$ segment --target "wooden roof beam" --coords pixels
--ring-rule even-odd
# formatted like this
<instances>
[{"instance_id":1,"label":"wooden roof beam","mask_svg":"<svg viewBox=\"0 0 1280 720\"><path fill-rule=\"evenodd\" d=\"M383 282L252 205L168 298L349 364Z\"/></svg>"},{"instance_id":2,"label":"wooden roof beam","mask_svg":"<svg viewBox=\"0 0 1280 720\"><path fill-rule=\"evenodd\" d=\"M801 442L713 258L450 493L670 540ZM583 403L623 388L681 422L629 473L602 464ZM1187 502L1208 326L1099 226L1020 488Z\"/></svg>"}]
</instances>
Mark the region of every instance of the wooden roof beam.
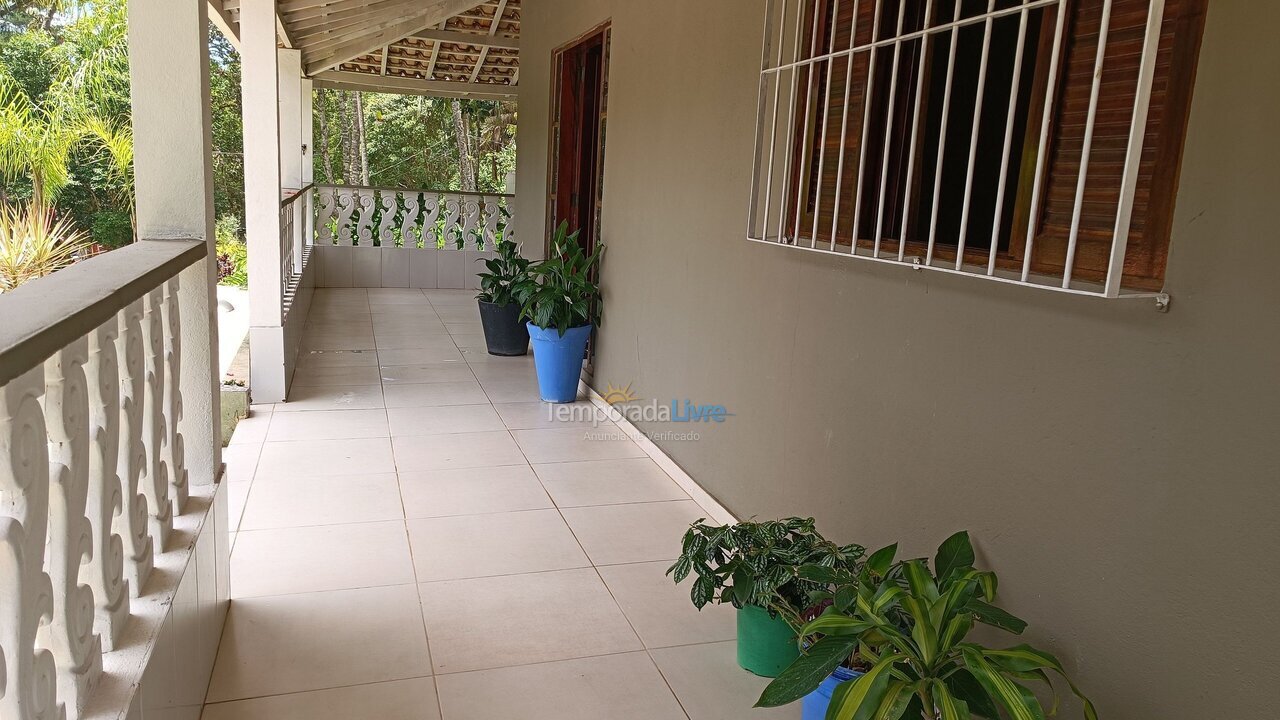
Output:
<instances>
[{"instance_id":1,"label":"wooden roof beam","mask_svg":"<svg viewBox=\"0 0 1280 720\"><path fill-rule=\"evenodd\" d=\"M442 42L474 46L484 48L497 48L515 50L519 49L520 42L518 38L490 36L454 31L433 29L417 32L405 37L409 38L437 42Z\"/></svg>"},{"instance_id":2,"label":"wooden roof beam","mask_svg":"<svg viewBox=\"0 0 1280 720\"><path fill-rule=\"evenodd\" d=\"M370 53L381 46L441 22L474 5L475 0L435 0L410 11L393 11L379 21L365 24L360 31L315 43L307 43L302 47L307 74L312 75L332 68L349 59Z\"/></svg>"},{"instance_id":3,"label":"wooden roof beam","mask_svg":"<svg viewBox=\"0 0 1280 720\"><path fill-rule=\"evenodd\" d=\"M209 19L227 39L236 50L240 51L240 43L237 24L233 20L225 3L220 0L208 0Z\"/></svg>"},{"instance_id":4,"label":"wooden roof beam","mask_svg":"<svg viewBox=\"0 0 1280 720\"><path fill-rule=\"evenodd\" d=\"M332 70L321 72L314 76L314 87L322 88L430 96L435 97L510 100L517 98L514 91L507 86L498 84L476 84L429 80L421 80L391 76L384 77L373 74Z\"/></svg>"}]
</instances>

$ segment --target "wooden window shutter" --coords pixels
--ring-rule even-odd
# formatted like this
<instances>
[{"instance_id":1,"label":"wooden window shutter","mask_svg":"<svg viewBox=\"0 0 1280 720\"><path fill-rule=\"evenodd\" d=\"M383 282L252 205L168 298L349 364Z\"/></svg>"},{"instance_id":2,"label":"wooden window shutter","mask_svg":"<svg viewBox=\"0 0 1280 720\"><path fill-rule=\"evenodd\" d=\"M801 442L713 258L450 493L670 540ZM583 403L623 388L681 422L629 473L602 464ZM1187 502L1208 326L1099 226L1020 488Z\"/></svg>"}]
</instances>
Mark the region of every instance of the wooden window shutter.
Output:
<instances>
[{"instance_id":1,"label":"wooden window shutter","mask_svg":"<svg viewBox=\"0 0 1280 720\"><path fill-rule=\"evenodd\" d=\"M1158 291L1163 283L1174 201L1207 0L1167 0L1165 10L1124 270L1124 287ZM1103 281L1108 263L1150 0L1114 0L1073 276L1083 280ZM1087 115L1103 0L1076 0L1069 4L1066 55L1054 107L1053 127L1042 209L1035 235L1032 268L1037 272L1060 273L1065 263ZM1021 202L1013 236L1025 238L1029 203ZM1028 193L1035 166L1025 162L1020 189ZM1031 152L1025 156L1034 158L1034 137L1028 137ZM1010 248L1016 256L1022 252L1019 241ZM1041 88L1048 78L1038 72ZM1041 34L1046 42L1052 35L1051 31ZM1029 126L1039 126L1038 117Z\"/></svg>"},{"instance_id":2,"label":"wooden window shutter","mask_svg":"<svg viewBox=\"0 0 1280 720\"><path fill-rule=\"evenodd\" d=\"M846 244L852 236L853 208L852 190L857 182L857 161L865 109L865 85L870 55L860 51L851 57L831 63L830 97L826 97L827 67L821 64L815 69L819 76L812 78L813 100L809 98L809 67L798 74L797 116L803 119L806 106L812 103L813 120L804 139L804 133L796 133L792 155L792 187L800 190L789 198L785 226L792 235L808 234L817 210L820 234L829 235L836 203L835 189L839 183L842 193L837 237ZM827 52L827 47L837 50L871 43L877 2L871 0L857 1L807 0L803 31L804 57ZM818 53L808 52L813 30L812 22L817 22ZM797 201L801 203L799 228L793 228ZM819 147L826 148L826 162L816 162ZM831 14L836 10L834 43L831 36ZM845 155L843 167L838 162L842 149ZM853 16L855 4L859 13L855 23ZM850 31L856 32L856 39L851 43ZM815 197L818 186L823 189L820 197ZM845 143L841 147L842 125ZM805 177L799 177L802 167ZM848 90L846 111L846 85Z\"/></svg>"}]
</instances>

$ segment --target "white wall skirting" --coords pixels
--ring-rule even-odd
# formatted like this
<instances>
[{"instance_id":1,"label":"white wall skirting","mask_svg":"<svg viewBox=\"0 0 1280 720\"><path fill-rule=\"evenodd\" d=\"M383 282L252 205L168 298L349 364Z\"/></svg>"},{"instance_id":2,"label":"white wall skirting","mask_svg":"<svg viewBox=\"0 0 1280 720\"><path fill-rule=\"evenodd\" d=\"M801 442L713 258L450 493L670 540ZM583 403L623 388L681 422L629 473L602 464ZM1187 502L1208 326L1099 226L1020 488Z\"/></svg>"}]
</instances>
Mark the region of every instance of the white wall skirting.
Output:
<instances>
[{"instance_id":1,"label":"white wall skirting","mask_svg":"<svg viewBox=\"0 0 1280 720\"><path fill-rule=\"evenodd\" d=\"M496 257L495 253L487 251L426 248L382 247L378 246L318 245L312 246L313 260L318 266L315 282L317 288L410 288L433 289L479 289L479 273L485 269L482 260Z\"/></svg>"},{"instance_id":2,"label":"white wall skirting","mask_svg":"<svg viewBox=\"0 0 1280 720\"><path fill-rule=\"evenodd\" d=\"M609 413L610 419L634 442L708 514L709 519L721 524L739 523L739 519L723 506L646 435L607 403L585 380L581 380L579 386L580 393L585 393L593 404Z\"/></svg>"}]
</instances>

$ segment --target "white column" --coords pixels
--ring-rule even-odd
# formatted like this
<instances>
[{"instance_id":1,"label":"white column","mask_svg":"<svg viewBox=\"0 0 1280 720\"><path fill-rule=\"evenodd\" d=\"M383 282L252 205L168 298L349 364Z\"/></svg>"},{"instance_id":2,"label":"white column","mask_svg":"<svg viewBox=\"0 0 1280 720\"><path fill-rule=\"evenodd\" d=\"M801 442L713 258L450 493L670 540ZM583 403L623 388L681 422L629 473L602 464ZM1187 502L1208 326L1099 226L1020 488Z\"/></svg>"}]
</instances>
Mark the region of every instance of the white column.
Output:
<instances>
[{"instance_id":1,"label":"white column","mask_svg":"<svg viewBox=\"0 0 1280 720\"><path fill-rule=\"evenodd\" d=\"M304 185L302 171L302 113L301 90L302 78L301 51L292 49L278 49L278 113L281 180L284 189L298 189Z\"/></svg>"},{"instance_id":2,"label":"white column","mask_svg":"<svg viewBox=\"0 0 1280 720\"><path fill-rule=\"evenodd\" d=\"M280 101L275 0L243 0L240 11L244 153L245 161L245 204L249 270L251 391L256 401L263 402L281 402L285 395L285 372L282 318L282 263L280 233L281 168Z\"/></svg>"},{"instance_id":3,"label":"white column","mask_svg":"<svg viewBox=\"0 0 1280 720\"><path fill-rule=\"evenodd\" d=\"M300 85L301 131L302 144L301 181L304 186L314 181L313 92L313 81L309 78L302 78ZM302 206L305 214L301 225L304 229L304 243L309 244L314 237L314 222L315 214L313 200L315 193L313 189L310 197Z\"/></svg>"},{"instance_id":4,"label":"white column","mask_svg":"<svg viewBox=\"0 0 1280 720\"><path fill-rule=\"evenodd\" d=\"M304 184L302 177L303 160L302 145L302 107L301 98L302 68L300 51L292 49L279 49L277 53L278 61L278 88L281 183L285 190L299 190ZM291 206L292 222L291 252L294 273L302 271L302 239L305 228L305 219L302 214L303 204L295 203Z\"/></svg>"},{"instance_id":5,"label":"white column","mask_svg":"<svg viewBox=\"0 0 1280 720\"><path fill-rule=\"evenodd\" d=\"M192 485L213 483L221 463L221 455L215 247L209 92L208 19L205 0L129 0L128 11L137 225L139 237L149 239L206 239L209 256L180 273L181 345L186 349L181 358L182 393L186 411L180 423Z\"/></svg>"},{"instance_id":6,"label":"white column","mask_svg":"<svg viewBox=\"0 0 1280 720\"><path fill-rule=\"evenodd\" d=\"M301 180L303 185L313 182L314 174L313 117L313 80L309 78L302 78L300 84L301 145L305 148L302 155Z\"/></svg>"}]
</instances>

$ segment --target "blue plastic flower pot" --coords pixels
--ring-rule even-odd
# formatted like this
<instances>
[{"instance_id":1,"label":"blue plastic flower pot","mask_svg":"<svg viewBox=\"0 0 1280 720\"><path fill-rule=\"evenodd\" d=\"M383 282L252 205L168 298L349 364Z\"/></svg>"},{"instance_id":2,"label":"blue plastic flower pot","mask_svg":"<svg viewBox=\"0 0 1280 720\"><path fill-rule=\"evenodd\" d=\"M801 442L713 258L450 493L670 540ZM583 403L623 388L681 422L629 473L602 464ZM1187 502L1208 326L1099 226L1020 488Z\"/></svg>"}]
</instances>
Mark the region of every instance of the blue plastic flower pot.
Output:
<instances>
[{"instance_id":1,"label":"blue plastic flower pot","mask_svg":"<svg viewBox=\"0 0 1280 720\"><path fill-rule=\"evenodd\" d=\"M839 667L823 681L819 687L804 697L802 701L802 720L825 720L834 691L841 684L855 679L861 676L862 672L843 667Z\"/></svg>"},{"instance_id":2,"label":"blue plastic flower pot","mask_svg":"<svg viewBox=\"0 0 1280 720\"><path fill-rule=\"evenodd\" d=\"M536 373L538 380L540 397L544 402L557 403L572 403L576 398L586 345L593 326L587 325L568 329L562 337L556 328L540 328L531 323L527 324L534 352Z\"/></svg>"}]
</instances>

